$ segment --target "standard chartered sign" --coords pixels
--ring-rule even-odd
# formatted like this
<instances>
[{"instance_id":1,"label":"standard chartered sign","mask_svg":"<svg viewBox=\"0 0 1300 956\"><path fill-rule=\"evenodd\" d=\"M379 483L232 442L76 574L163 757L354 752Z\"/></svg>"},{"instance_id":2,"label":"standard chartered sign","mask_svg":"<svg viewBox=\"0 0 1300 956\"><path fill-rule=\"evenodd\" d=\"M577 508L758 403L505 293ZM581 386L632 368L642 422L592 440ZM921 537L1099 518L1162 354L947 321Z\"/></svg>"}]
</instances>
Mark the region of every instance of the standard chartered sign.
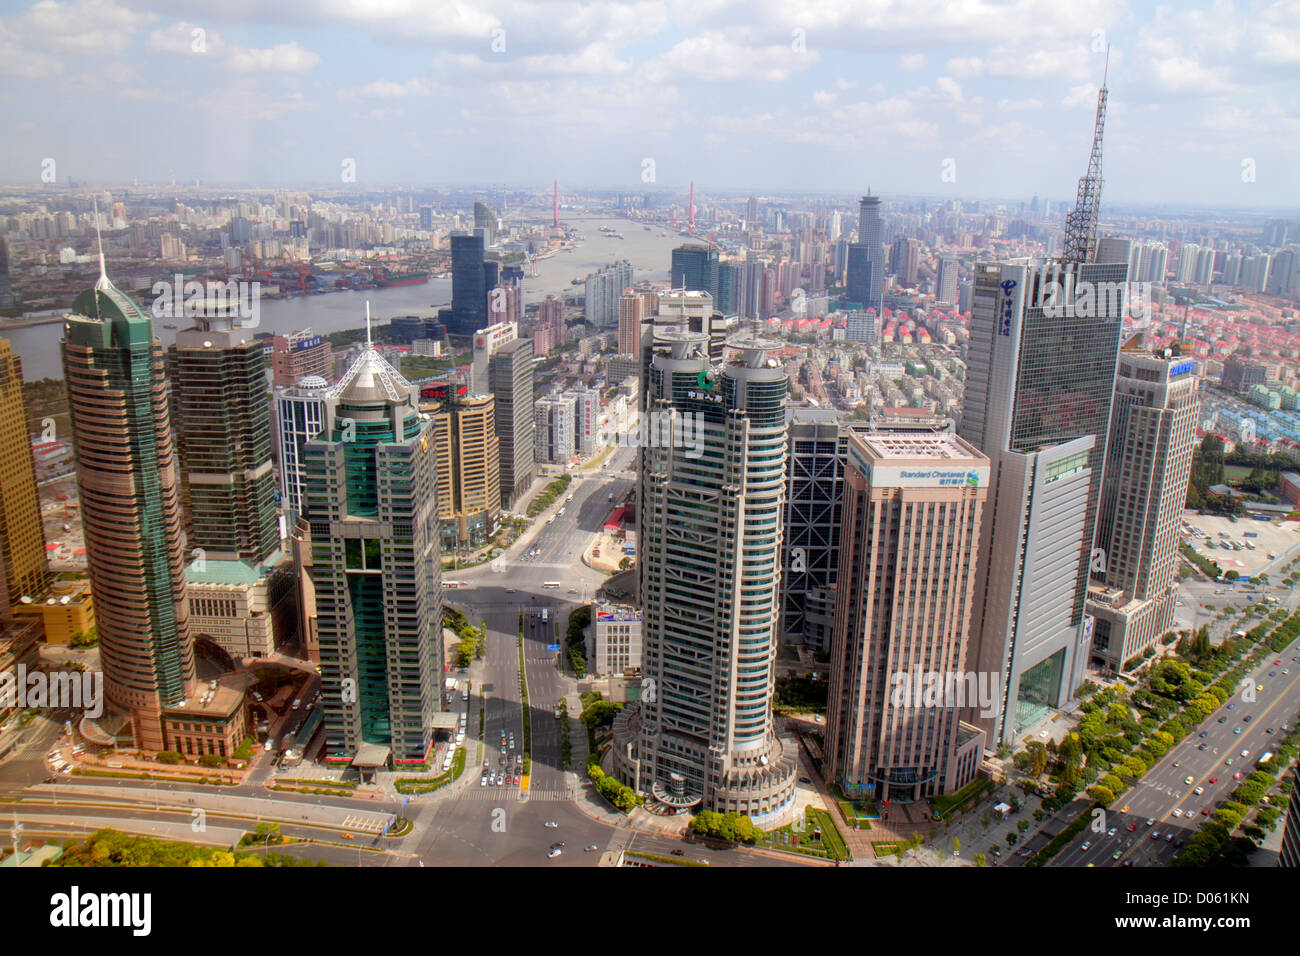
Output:
<instances>
[{"instance_id":1,"label":"standard chartered sign","mask_svg":"<svg viewBox=\"0 0 1300 956\"><path fill-rule=\"evenodd\" d=\"M920 468L913 466L876 465L871 470L870 484L877 486L912 487L986 487L989 483L989 466L977 466L966 468Z\"/></svg>"}]
</instances>

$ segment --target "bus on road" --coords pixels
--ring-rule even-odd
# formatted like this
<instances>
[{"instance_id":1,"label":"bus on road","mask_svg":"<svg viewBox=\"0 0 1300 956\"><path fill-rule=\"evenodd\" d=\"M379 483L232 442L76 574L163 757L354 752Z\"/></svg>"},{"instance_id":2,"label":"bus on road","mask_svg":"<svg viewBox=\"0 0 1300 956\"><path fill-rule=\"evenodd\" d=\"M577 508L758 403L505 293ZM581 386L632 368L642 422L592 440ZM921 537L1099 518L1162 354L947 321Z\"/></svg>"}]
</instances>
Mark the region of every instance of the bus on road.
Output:
<instances>
[{"instance_id":1,"label":"bus on road","mask_svg":"<svg viewBox=\"0 0 1300 956\"><path fill-rule=\"evenodd\" d=\"M542 584L543 588L550 589L559 589L562 583L558 581L549 581Z\"/></svg>"}]
</instances>

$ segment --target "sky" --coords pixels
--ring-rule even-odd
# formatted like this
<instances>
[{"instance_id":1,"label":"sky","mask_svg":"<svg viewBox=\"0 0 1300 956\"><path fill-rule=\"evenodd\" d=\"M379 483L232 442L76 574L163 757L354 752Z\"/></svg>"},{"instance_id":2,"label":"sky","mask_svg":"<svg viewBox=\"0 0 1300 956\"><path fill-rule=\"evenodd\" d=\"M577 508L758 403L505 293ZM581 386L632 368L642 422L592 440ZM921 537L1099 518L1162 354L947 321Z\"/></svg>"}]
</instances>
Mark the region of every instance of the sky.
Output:
<instances>
[{"instance_id":1,"label":"sky","mask_svg":"<svg viewBox=\"0 0 1300 956\"><path fill-rule=\"evenodd\" d=\"M639 190L696 187L697 193L788 191L1072 199L1088 159L1097 94L1109 52L1104 199L1119 202L1295 210L1300 202L1300 0L1158 4L1089 0L700 0L419 2L415 0L0 0L0 183L65 182L194 181L267 185L489 184Z\"/></svg>"}]
</instances>

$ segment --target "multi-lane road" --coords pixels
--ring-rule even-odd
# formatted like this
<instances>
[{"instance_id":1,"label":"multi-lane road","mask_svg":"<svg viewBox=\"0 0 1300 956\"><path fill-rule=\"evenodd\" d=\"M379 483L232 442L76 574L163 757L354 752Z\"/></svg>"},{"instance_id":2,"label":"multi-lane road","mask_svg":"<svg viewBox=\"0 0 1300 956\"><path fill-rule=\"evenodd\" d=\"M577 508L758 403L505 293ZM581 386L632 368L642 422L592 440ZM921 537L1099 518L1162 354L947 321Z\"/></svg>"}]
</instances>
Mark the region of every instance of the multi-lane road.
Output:
<instances>
[{"instance_id":1,"label":"multi-lane road","mask_svg":"<svg viewBox=\"0 0 1300 956\"><path fill-rule=\"evenodd\" d=\"M1237 775L1248 777L1264 753L1275 750L1284 725L1293 729L1300 718L1300 639L1278 654L1270 654L1243 684L1242 689L1175 747L1102 815L1050 861L1049 866L1168 866L1181 846L1196 833L1208 816L1241 782ZM1043 832L1014 855L1002 857L1001 865L1019 866L1051 838ZM1070 814L1062 813L1047 830L1058 833Z\"/></svg>"}]
</instances>

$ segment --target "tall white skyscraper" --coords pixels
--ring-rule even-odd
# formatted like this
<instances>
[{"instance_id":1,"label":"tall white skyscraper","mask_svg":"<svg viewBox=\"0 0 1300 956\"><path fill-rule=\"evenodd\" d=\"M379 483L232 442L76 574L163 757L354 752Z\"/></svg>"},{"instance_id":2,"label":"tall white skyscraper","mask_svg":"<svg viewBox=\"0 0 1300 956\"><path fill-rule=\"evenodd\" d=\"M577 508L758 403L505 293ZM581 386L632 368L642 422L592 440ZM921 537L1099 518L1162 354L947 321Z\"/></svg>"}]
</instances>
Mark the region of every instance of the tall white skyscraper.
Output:
<instances>
[{"instance_id":1,"label":"tall white skyscraper","mask_svg":"<svg viewBox=\"0 0 1300 956\"><path fill-rule=\"evenodd\" d=\"M778 628L785 487L787 378L781 367L767 358L781 343L743 336L730 340L739 357L723 366L709 363L705 333L667 332L659 339L669 351L654 357L649 375L648 410L663 424L643 451L639 544L643 632L642 695L616 719L613 771L623 782L666 806L746 813L765 826L781 823L791 812L798 763L794 744L777 736L771 709Z\"/></svg>"},{"instance_id":2,"label":"tall white skyscraper","mask_svg":"<svg viewBox=\"0 0 1300 956\"><path fill-rule=\"evenodd\" d=\"M1157 356L1138 346L1120 353L1103 483L1098 510L1096 542L1087 610L1095 619L1092 651L1095 662L1114 671L1155 643L1172 625L1177 585L1176 567L1180 525L1185 505L1200 411L1200 385L1193 358Z\"/></svg>"}]
</instances>

